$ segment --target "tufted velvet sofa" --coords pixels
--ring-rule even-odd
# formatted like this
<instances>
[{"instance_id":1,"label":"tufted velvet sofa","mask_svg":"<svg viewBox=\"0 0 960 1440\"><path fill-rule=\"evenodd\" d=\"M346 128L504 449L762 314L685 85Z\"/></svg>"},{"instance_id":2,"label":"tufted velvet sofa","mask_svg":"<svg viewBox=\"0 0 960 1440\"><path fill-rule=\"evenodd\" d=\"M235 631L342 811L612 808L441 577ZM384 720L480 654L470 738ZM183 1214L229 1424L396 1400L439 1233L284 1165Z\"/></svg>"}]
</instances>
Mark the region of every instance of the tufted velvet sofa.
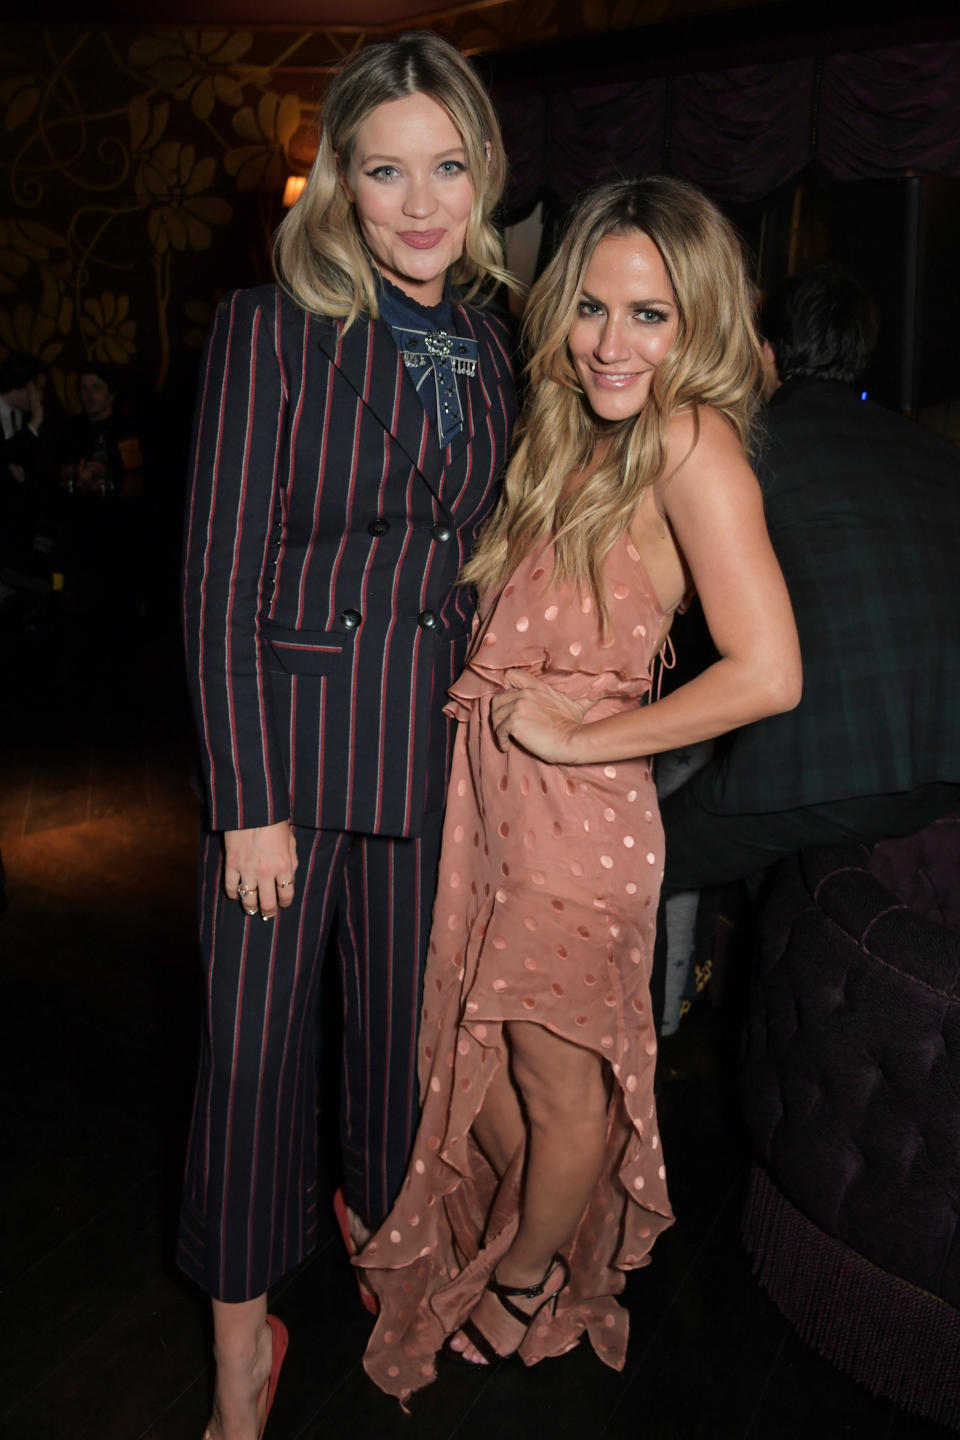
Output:
<instances>
[{"instance_id":1,"label":"tufted velvet sofa","mask_svg":"<svg viewBox=\"0 0 960 1440\"><path fill-rule=\"evenodd\" d=\"M780 869L761 917L758 968L754 976L743 1079L743 1107L756 1152L742 1230L762 1286L807 1342L848 1374L907 1409L960 1430L960 816L954 814L907 838L867 847L832 847L806 851Z\"/></svg>"}]
</instances>

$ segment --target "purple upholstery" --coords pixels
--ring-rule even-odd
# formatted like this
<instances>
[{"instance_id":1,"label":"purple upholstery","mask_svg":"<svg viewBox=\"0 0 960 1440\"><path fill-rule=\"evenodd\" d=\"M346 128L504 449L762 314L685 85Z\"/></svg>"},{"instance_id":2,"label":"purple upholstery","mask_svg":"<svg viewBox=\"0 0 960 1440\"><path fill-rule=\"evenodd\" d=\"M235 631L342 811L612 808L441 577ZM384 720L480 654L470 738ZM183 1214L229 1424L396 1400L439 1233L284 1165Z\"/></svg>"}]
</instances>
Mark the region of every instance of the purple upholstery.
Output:
<instances>
[{"instance_id":1,"label":"purple upholstery","mask_svg":"<svg viewBox=\"0 0 960 1440\"><path fill-rule=\"evenodd\" d=\"M761 917L758 968L754 978L743 1082L744 1111L760 1162L745 1220L745 1239L757 1255L761 1280L784 1311L815 1346L852 1373L919 1412L960 1425L960 820L960 816L940 820L917 835L874 847L833 847L805 852L781 868ZM930 1330L938 1327L955 1349L951 1375L942 1375L944 1355L919 1342L917 1355L904 1355L909 1387L894 1376L885 1384L869 1351L893 1337L902 1351L907 1308L929 1306ZM779 1224L795 1239L796 1254L772 1282L778 1263L770 1242ZM917 1366L933 1365L924 1399L915 1397ZM862 1331L865 1307L868 1322L859 1354L849 1355L851 1326ZM822 1238L821 1252L799 1235L804 1225ZM869 1316L869 1295L875 1295L876 1315ZM864 1279L852 1284L851 1264Z\"/></svg>"}]
</instances>

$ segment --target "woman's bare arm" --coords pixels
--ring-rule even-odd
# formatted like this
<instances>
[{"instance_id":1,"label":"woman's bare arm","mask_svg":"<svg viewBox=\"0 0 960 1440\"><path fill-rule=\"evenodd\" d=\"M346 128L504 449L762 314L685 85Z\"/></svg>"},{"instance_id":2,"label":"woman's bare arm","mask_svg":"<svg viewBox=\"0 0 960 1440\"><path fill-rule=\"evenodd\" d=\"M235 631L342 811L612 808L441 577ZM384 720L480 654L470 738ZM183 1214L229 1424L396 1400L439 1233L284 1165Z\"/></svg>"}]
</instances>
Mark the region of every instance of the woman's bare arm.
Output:
<instances>
[{"instance_id":1,"label":"woman's bare arm","mask_svg":"<svg viewBox=\"0 0 960 1440\"><path fill-rule=\"evenodd\" d=\"M659 752L712 737L796 705L801 695L801 665L795 625L787 591L766 531L759 487L732 428L716 412L704 411L695 443L692 416L679 416L671 431L667 479L658 485L656 496L696 585L719 659L700 675L660 701L592 722L580 708L523 671L510 672L510 688L493 699L492 714L501 743L508 735L545 760L568 764L608 762Z\"/></svg>"}]
</instances>

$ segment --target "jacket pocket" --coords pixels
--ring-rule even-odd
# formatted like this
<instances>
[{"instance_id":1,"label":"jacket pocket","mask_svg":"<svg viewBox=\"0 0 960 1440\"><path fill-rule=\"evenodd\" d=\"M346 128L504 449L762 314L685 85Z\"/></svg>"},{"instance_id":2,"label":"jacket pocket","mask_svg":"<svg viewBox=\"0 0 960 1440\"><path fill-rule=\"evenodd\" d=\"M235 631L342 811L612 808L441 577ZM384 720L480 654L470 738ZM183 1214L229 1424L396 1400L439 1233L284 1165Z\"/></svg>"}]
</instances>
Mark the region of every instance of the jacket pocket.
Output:
<instances>
[{"instance_id":1,"label":"jacket pocket","mask_svg":"<svg viewBox=\"0 0 960 1440\"><path fill-rule=\"evenodd\" d=\"M282 628L268 622L263 622L261 630L263 660L266 669L289 674L321 676L329 675L337 666L344 647L340 636L323 631Z\"/></svg>"}]
</instances>

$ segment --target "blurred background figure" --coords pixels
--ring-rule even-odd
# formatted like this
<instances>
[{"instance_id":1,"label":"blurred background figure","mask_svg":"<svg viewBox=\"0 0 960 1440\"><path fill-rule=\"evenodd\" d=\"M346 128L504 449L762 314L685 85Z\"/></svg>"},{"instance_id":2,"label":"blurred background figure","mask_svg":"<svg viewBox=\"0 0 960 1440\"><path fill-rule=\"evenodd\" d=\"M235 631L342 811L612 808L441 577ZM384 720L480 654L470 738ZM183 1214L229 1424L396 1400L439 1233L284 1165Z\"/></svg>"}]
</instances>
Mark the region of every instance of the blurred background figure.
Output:
<instances>
[{"instance_id":1,"label":"blurred background figure","mask_svg":"<svg viewBox=\"0 0 960 1440\"><path fill-rule=\"evenodd\" d=\"M671 893L759 876L779 858L815 843L872 842L918 830L951 808L960 793L960 635L954 618L960 609L960 455L940 436L868 401L856 384L877 339L876 308L858 282L838 264L824 261L787 280L766 301L762 313L768 413L757 462L769 529L794 604L804 663L804 695L797 709L744 727L718 743L714 758L663 803L667 858L664 890ZM674 943L692 949L692 933Z\"/></svg>"},{"instance_id":2,"label":"blurred background figure","mask_svg":"<svg viewBox=\"0 0 960 1440\"><path fill-rule=\"evenodd\" d=\"M69 423L65 437L63 479L68 490L103 496L131 492L138 488L143 459L132 415L118 406L118 383L111 367L92 361L82 369L78 378L78 390L82 411Z\"/></svg>"},{"instance_id":3,"label":"blurred background figure","mask_svg":"<svg viewBox=\"0 0 960 1440\"><path fill-rule=\"evenodd\" d=\"M47 460L44 399L47 379L45 366L34 356L16 351L0 361L0 422L2 426L2 458L0 462L0 603L10 598L19 588L29 588L45 570L52 545L51 537L54 488Z\"/></svg>"},{"instance_id":4,"label":"blurred background figure","mask_svg":"<svg viewBox=\"0 0 960 1440\"><path fill-rule=\"evenodd\" d=\"M70 608L89 615L96 612L104 624L123 625L135 620L142 606L137 575L143 562L139 520L144 463L137 421L129 405L121 401L119 382L112 367L93 360L82 367L77 380L81 411L68 421L61 444L62 524L56 563L63 571L66 596Z\"/></svg>"}]
</instances>

